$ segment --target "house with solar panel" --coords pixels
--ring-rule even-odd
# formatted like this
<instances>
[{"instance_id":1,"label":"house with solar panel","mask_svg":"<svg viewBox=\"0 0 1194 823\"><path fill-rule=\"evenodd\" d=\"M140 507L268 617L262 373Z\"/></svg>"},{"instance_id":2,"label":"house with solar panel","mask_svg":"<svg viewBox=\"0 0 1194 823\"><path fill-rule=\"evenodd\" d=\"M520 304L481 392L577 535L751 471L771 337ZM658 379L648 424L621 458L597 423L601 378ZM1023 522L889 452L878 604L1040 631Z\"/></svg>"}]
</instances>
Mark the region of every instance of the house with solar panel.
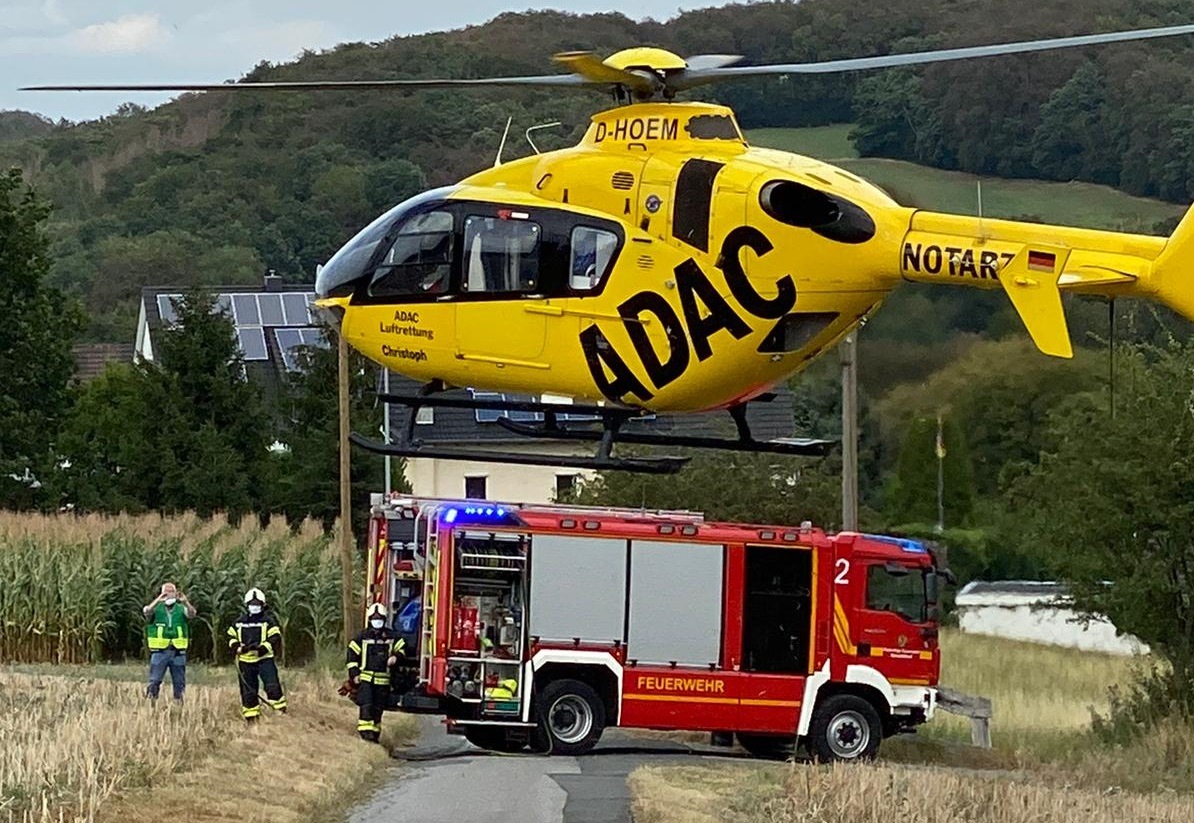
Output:
<instances>
[{"instance_id":1,"label":"house with solar panel","mask_svg":"<svg viewBox=\"0 0 1194 823\"><path fill-rule=\"evenodd\" d=\"M237 339L249 377L260 382L268 396L288 372L297 371L296 350L300 345L321 345L325 342L310 309L315 296L311 286L287 284L271 274L261 286L218 287L216 304L234 320ZM488 499L530 503L547 503L559 498L590 472L568 467L457 460L429 456L406 458L404 474L414 494L421 497ZM548 455L564 459L592 455L592 444L527 438L502 426L500 419L527 424L542 422L542 415L532 412L422 407L415 414L413 436L428 446L505 453ZM143 289L135 343L135 357L154 360L154 335L177 320L173 302L182 296L177 288L147 287ZM655 415L628 422L624 431L694 437L727 436L728 416L717 412L701 414ZM794 402L787 389L779 389L771 402L750 404L747 418L756 439L775 439L794 436ZM535 401L552 399L457 388L441 396L482 400ZM394 404L389 410L391 438L395 439L411 425L411 409ZM393 394L416 395L421 384L391 371L388 386ZM584 424L583 416L561 415L561 421ZM388 487L385 476L376 478L379 491ZM378 386L380 392L384 381L379 367Z\"/></svg>"},{"instance_id":2,"label":"house with solar panel","mask_svg":"<svg viewBox=\"0 0 1194 823\"><path fill-rule=\"evenodd\" d=\"M215 304L232 318L240 350L250 377L275 382L286 372L298 369L294 351L301 345L319 345L323 343L321 331L315 324L310 307L315 295L310 285L285 284L277 275L267 275L262 286L219 287ZM152 361L154 357L154 335L176 321L175 302L183 295L177 288L145 287L142 292L134 349L136 358Z\"/></svg>"}]
</instances>

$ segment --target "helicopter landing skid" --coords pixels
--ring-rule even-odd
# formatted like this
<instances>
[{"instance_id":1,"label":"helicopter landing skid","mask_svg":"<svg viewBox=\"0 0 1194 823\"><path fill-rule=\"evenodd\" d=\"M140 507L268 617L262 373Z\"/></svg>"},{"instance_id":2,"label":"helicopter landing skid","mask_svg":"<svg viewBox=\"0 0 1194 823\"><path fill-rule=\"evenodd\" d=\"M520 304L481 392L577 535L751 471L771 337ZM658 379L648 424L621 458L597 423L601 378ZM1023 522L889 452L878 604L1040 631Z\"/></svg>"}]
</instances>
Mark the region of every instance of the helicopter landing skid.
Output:
<instances>
[{"instance_id":1,"label":"helicopter landing skid","mask_svg":"<svg viewBox=\"0 0 1194 823\"><path fill-rule=\"evenodd\" d=\"M825 456L834 445L834 441L792 438L761 441L750 438L740 439L694 436L659 435L639 433L619 433L616 438L617 442L639 445L653 445L778 454L793 456ZM510 431L530 438L585 441L600 441L603 435L602 431L570 429L547 424L529 425L502 418L495 422Z\"/></svg>"},{"instance_id":2,"label":"helicopter landing skid","mask_svg":"<svg viewBox=\"0 0 1194 823\"><path fill-rule=\"evenodd\" d=\"M597 470L613 470L653 474L673 474L679 471L689 459L685 457L644 457L640 458L592 457L540 454L528 454L471 449L449 448L426 444L406 445L372 440L353 433L349 437L353 443L371 452L394 456L526 465L551 466Z\"/></svg>"},{"instance_id":3,"label":"helicopter landing skid","mask_svg":"<svg viewBox=\"0 0 1194 823\"><path fill-rule=\"evenodd\" d=\"M736 426L738 438L674 435L624 431L623 426L628 422L650 418L652 414L644 410L618 407L489 399L434 397L435 388L430 386L418 395L381 394L380 401L408 406L411 410L403 438L396 443L381 442L352 434L352 442L372 452L396 456L625 471L642 473L667 474L678 472L688 461L688 457L613 457L612 452L615 443L654 446L714 449L799 456L825 456L836 441L792 438L759 441L753 438L746 416L746 405L739 405L728 410ZM494 421L510 432L533 439L594 442L598 444L594 457L515 453L484 449L450 448L427 442L416 436L417 410L423 406L495 412ZM529 424L508 418L513 413L528 415L537 422Z\"/></svg>"}]
</instances>

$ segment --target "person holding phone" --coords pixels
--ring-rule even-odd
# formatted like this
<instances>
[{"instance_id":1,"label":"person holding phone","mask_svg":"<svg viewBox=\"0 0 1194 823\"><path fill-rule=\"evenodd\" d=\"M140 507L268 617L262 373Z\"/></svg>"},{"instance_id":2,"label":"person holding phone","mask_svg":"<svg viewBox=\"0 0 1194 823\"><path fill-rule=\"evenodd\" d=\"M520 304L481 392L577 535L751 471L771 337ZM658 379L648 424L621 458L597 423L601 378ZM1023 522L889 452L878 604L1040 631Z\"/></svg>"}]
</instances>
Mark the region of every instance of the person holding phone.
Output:
<instances>
[{"instance_id":1,"label":"person holding phone","mask_svg":"<svg viewBox=\"0 0 1194 823\"><path fill-rule=\"evenodd\" d=\"M142 609L146 622L146 635L150 656L149 675L146 694L155 705L165 673L169 670L174 701L182 703L186 682L186 654L190 638L189 622L198 613L185 594L178 591L173 582L162 583L159 595Z\"/></svg>"}]
</instances>

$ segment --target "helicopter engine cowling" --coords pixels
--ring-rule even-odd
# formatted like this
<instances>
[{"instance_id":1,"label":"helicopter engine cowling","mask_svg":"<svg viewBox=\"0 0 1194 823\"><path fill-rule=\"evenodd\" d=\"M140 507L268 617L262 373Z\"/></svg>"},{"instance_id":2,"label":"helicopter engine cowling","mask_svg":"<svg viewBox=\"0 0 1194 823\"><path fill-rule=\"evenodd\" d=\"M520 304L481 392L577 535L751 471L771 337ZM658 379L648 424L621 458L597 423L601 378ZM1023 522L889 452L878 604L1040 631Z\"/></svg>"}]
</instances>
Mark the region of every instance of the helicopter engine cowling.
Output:
<instances>
[{"instance_id":1,"label":"helicopter engine cowling","mask_svg":"<svg viewBox=\"0 0 1194 823\"><path fill-rule=\"evenodd\" d=\"M865 242L875 236L875 222L864 209L841 197L823 192L798 182L789 180L776 180L764 185L760 192L760 204L766 214L780 222L795 227L808 228L829 239L852 244Z\"/></svg>"}]
</instances>

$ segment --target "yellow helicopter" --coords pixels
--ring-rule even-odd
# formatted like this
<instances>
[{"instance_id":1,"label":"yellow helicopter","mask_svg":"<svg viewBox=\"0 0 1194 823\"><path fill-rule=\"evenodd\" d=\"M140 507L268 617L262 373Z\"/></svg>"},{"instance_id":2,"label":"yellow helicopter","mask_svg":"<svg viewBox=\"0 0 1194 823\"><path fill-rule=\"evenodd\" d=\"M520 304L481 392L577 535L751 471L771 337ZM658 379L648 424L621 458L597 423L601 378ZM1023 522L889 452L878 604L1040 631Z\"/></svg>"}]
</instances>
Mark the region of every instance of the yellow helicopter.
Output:
<instances>
[{"instance_id":1,"label":"yellow helicopter","mask_svg":"<svg viewBox=\"0 0 1194 823\"><path fill-rule=\"evenodd\" d=\"M1039 350L1051 356L1073 356L1060 293L1147 297L1194 320L1194 220L1188 214L1171 237L1165 238L934 213L901 206L882 190L849 172L810 158L748 145L729 107L674 100L676 93L706 84L749 77L851 71L995 56L1194 33L1194 24L1171 27L814 63L745 66L733 55L680 56L658 48L629 48L604 60L584 51L555 56L570 74L479 79L334 81L171 85L35 87L72 90L233 91L505 86L612 88L618 107L595 114L579 145L496 165L450 186L422 193L381 215L336 253L317 273L316 292L349 344L381 365L422 382L418 396L385 396L391 402L521 412L528 422L500 421L525 435L601 441L593 459L433 449L414 440L414 408L402 443L379 443L353 435L358 445L390 454L675 472L678 458L613 458L614 442L701 446L801 454L823 454L828 441L755 441L743 410L834 345L868 316L897 285L909 281L1005 290ZM624 424L650 413L728 410L737 425L737 438L677 438L633 431ZM435 396L451 386L551 397L523 402Z\"/></svg>"}]
</instances>

